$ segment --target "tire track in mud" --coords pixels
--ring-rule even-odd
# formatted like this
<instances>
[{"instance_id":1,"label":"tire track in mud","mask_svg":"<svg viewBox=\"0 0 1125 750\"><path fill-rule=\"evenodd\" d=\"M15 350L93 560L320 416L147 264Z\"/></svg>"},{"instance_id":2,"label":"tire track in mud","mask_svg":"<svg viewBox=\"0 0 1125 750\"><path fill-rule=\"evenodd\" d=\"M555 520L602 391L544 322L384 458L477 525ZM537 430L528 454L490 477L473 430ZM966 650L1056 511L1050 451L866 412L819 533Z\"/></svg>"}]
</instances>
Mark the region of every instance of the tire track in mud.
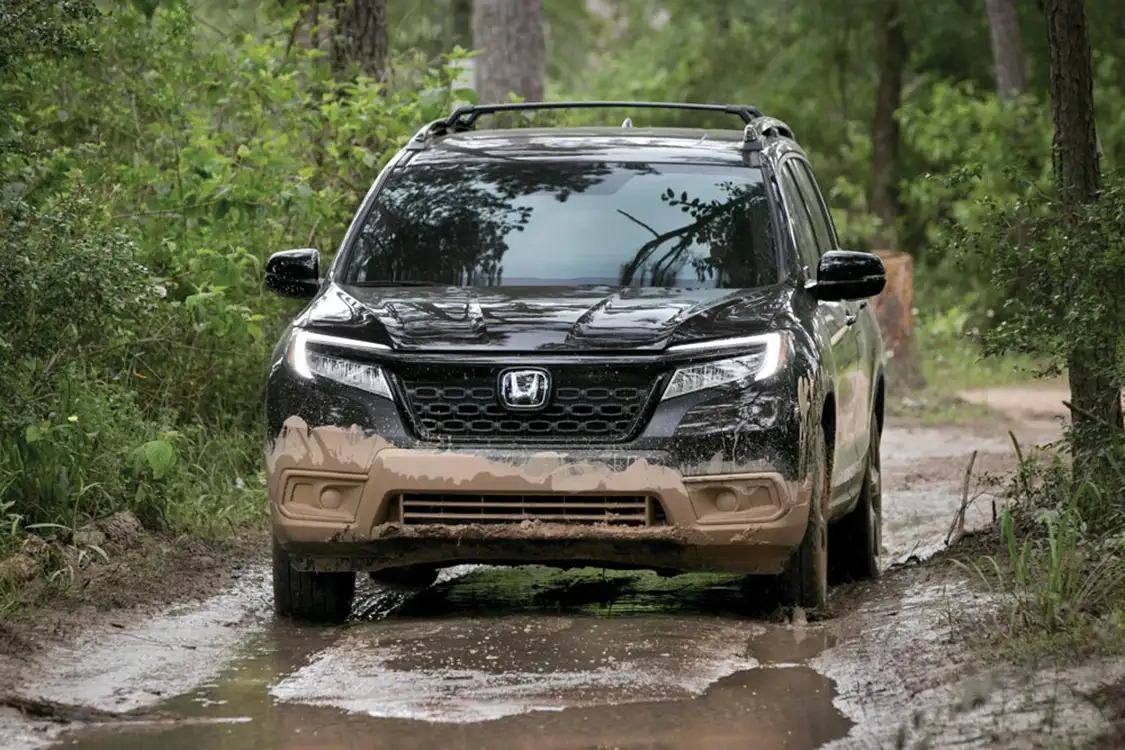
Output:
<instances>
[{"instance_id":1,"label":"tire track in mud","mask_svg":"<svg viewBox=\"0 0 1125 750\"><path fill-rule=\"evenodd\" d=\"M118 629L91 631L76 645L51 650L24 674L20 694L142 717L149 711L183 719L181 725L114 723L74 731L60 739L77 748L167 747L352 748L358 736L365 748L499 747L572 748L610 743L619 747L872 747L910 737L955 742L987 725L1002 710L1033 723L1034 710L1019 714L998 682L967 711L955 712L965 680L964 643L956 623L993 605L961 577L923 567L895 571L882 581L834 590L835 619L809 624L798 611L792 621L780 621L767 602L744 601L732 576L660 577L654 574L461 567L446 570L437 584L422 591L363 585L354 621L344 628L304 628L272 620L265 569L219 597ZM891 427L884 433L885 564L925 556L938 549L961 502L960 483L972 450L984 471L1001 471L1011 466L1011 446L1003 428ZM0 713L0 746L39 747L59 734ZM969 527L991 520L987 503L969 514ZM1052 436L1053 425L1031 425L1034 440ZM1082 705L1073 714L1093 722Z\"/></svg>"}]
</instances>

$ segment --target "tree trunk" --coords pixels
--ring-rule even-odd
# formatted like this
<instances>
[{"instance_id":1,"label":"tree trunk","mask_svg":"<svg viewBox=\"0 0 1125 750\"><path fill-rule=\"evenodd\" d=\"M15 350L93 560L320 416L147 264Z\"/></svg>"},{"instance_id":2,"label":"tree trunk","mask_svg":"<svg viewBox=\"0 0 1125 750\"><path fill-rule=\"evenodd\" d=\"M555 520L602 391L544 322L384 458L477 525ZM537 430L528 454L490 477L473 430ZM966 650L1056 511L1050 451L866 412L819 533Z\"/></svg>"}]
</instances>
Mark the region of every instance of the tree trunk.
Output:
<instances>
[{"instance_id":1,"label":"tree trunk","mask_svg":"<svg viewBox=\"0 0 1125 750\"><path fill-rule=\"evenodd\" d=\"M1092 63L1084 0L1045 0L1045 12L1049 53L1050 85L1054 120L1053 159L1056 189L1065 214L1097 200L1100 187L1097 140L1094 115ZM1100 477L1112 477L1113 467L1104 449L1117 437L1115 428L1122 425L1121 396L1111 372L1113 353L1118 352L1119 332L1108 330L1095 333L1067 354L1071 395L1075 481L1090 479L1100 485ZM1071 218L1064 214L1059 221L1068 222ZM1083 248L1075 247L1072 252L1082 252Z\"/></svg>"},{"instance_id":2,"label":"tree trunk","mask_svg":"<svg viewBox=\"0 0 1125 750\"><path fill-rule=\"evenodd\" d=\"M1001 100L1006 101L1024 92L1027 86L1026 70L1021 38L1019 15L1014 0L986 0L986 10L989 26L998 96Z\"/></svg>"},{"instance_id":3,"label":"tree trunk","mask_svg":"<svg viewBox=\"0 0 1125 750\"><path fill-rule=\"evenodd\" d=\"M872 307L877 319L883 343L885 384L888 391L896 392L923 388L925 384L918 362L915 346L913 307L913 259L909 254L897 251L876 251L884 263L886 275L886 285L883 291L871 300Z\"/></svg>"},{"instance_id":4,"label":"tree trunk","mask_svg":"<svg viewBox=\"0 0 1125 750\"><path fill-rule=\"evenodd\" d=\"M513 93L528 101L541 101L544 96L546 68L545 61L545 41L542 18L542 0L474 0L472 20L473 45L482 52L477 59L476 74L478 99L483 103L506 102Z\"/></svg>"},{"instance_id":5,"label":"tree trunk","mask_svg":"<svg viewBox=\"0 0 1125 750\"><path fill-rule=\"evenodd\" d=\"M473 13L473 0L452 0L452 45L458 45L467 50L471 48L473 43L472 17Z\"/></svg>"},{"instance_id":6,"label":"tree trunk","mask_svg":"<svg viewBox=\"0 0 1125 750\"><path fill-rule=\"evenodd\" d=\"M898 212L897 191L895 187L896 164L899 144L899 130L896 113L901 104L903 75L907 59L907 48L900 0L886 0L882 17L878 58L878 80L875 111L872 133L873 141L873 177L870 206L872 211L882 222L881 246L898 250L896 227Z\"/></svg>"},{"instance_id":7,"label":"tree trunk","mask_svg":"<svg viewBox=\"0 0 1125 750\"><path fill-rule=\"evenodd\" d=\"M387 17L387 0L335 0L334 7L335 30L332 59L334 68L338 75L349 76L355 70L378 81L385 81L388 52Z\"/></svg>"}]
</instances>

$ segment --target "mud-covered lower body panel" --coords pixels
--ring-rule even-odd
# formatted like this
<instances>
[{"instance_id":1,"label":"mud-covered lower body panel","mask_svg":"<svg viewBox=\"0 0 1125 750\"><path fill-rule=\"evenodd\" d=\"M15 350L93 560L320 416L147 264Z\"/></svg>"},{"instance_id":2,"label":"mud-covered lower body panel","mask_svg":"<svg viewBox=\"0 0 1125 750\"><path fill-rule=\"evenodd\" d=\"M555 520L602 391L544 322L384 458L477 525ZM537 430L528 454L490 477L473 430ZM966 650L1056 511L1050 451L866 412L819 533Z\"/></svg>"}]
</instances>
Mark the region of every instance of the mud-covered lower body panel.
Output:
<instances>
[{"instance_id":1,"label":"mud-covered lower body panel","mask_svg":"<svg viewBox=\"0 0 1125 750\"><path fill-rule=\"evenodd\" d=\"M399 447L371 433L334 427L309 428L298 420L287 426L273 446L267 461L274 534L299 570L376 570L405 566L473 563L575 565L764 573L780 572L801 539L807 522L809 487L758 461L725 473L684 476L657 452L630 453L486 452Z\"/></svg>"},{"instance_id":2,"label":"mud-covered lower body panel","mask_svg":"<svg viewBox=\"0 0 1125 750\"><path fill-rule=\"evenodd\" d=\"M709 534L673 527L648 530L618 530L567 524L541 524L529 522L507 526L487 525L410 527L390 523L377 528L378 537L367 541L291 542L286 544L296 569L323 571L368 571L416 565L444 566L475 563L501 565L537 564L562 567L592 566L623 569L656 569L672 571L720 571L740 573L776 573L782 570L795 545L785 540L735 539L721 542Z\"/></svg>"}]
</instances>

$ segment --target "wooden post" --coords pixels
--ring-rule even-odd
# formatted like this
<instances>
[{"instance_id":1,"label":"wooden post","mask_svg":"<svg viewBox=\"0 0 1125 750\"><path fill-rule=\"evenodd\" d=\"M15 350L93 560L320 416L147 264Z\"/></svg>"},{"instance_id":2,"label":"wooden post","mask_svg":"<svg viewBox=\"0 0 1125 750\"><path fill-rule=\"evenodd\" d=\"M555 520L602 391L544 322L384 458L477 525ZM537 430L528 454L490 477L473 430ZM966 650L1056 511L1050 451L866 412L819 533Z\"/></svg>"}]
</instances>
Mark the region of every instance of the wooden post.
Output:
<instances>
[{"instance_id":1,"label":"wooden post","mask_svg":"<svg viewBox=\"0 0 1125 750\"><path fill-rule=\"evenodd\" d=\"M918 363L915 345L913 310L913 267L911 255L900 251L878 250L876 254L883 260L887 279L884 291L872 300L872 306L878 320L884 347L884 372L888 389L919 389L925 385Z\"/></svg>"}]
</instances>

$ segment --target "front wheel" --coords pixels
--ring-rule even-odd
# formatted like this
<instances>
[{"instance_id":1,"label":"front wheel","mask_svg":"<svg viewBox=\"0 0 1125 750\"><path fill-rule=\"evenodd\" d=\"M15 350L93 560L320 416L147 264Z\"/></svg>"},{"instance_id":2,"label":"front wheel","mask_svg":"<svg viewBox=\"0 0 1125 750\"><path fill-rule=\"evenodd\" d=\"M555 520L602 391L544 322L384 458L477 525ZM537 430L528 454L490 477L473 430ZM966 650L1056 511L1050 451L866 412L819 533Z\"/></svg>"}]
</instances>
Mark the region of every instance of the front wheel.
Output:
<instances>
[{"instance_id":1,"label":"front wheel","mask_svg":"<svg viewBox=\"0 0 1125 750\"><path fill-rule=\"evenodd\" d=\"M834 582L860 581L876 578L880 575L879 561L882 529L880 436L877 423L873 416L870 429L871 440L868 452L868 463L860 496L854 509L831 527L831 547L832 552L831 565Z\"/></svg>"},{"instance_id":2,"label":"front wheel","mask_svg":"<svg viewBox=\"0 0 1125 750\"><path fill-rule=\"evenodd\" d=\"M328 572L330 573L299 571L293 568L288 555L275 538L273 542L273 576L274 610L277 615L304 621L336 624L344 622L350 613L355 589L355 573Z\"/></svg>"},{"instance_id":3,"label":"front wheel","mask_svg":"<svg viewBox=\"0 0 1125 750\"><path fill-rule=\"evenodd\" d=\"M813 446L812 486L807 527L799 547L793 554L779 581L783 603L809 609L816 609L826 605L828 594L828 548L827 527L824 515L824 506L827 500L830 483L830 459L823 431L819 430Z\"/></svg>"}]
</instances>

